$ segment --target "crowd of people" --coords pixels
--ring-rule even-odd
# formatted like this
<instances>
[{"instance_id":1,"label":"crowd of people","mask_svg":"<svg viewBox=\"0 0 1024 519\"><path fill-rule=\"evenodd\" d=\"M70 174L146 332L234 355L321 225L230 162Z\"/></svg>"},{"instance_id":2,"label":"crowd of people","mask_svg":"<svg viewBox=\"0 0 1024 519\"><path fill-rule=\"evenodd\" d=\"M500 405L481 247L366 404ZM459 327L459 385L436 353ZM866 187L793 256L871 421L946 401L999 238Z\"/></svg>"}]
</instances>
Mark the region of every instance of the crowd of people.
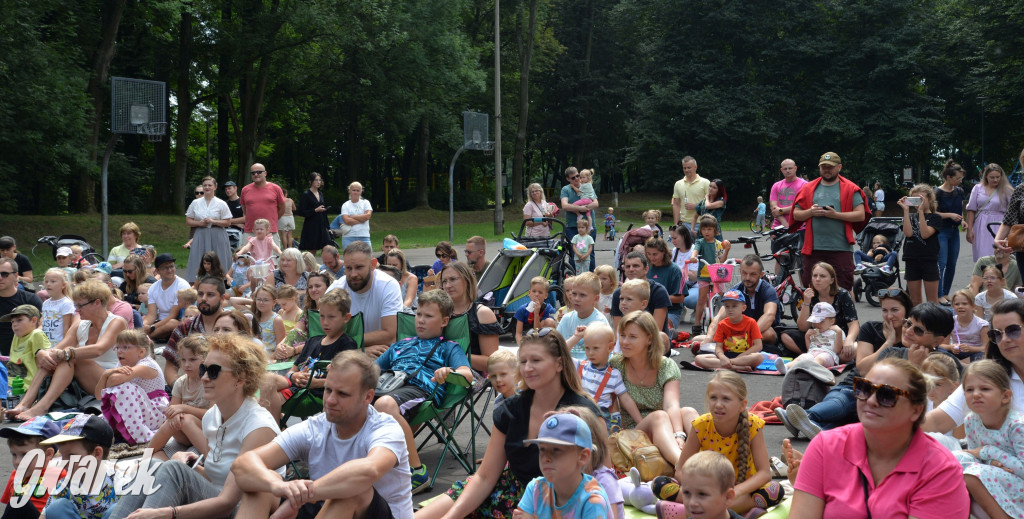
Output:
<instances>
[{"instance_id":1,"label":"crowd of people","mask_svg":"<svg viewBox=\"0 0 1024 519\"><path fill-rule=\"evenodd\" d=\"M559 203L546 202L542 186L530 184L523 213L527 238L545 240L557 233L552 220L561 214L577 275L564 279L565 307L550 305L548 278L531 279L528 304L515 313L514 348L499 347L502 325L477 292L477 282L489 266L484 238L471 237L460 252L451 242L437 243L434 263L422 281L411 272L397 235L385 236L380 257L370 248L371 207L355 182L337 218L329 224L320 174L313 173L296 206L258 163L249 168L253 181L240 190L231 182L220 200L215 179L204 178L185 214L192 233L186 270L179 277L174 257L140 244L143 229L126 222L104 268L77 269L75 250L57 250L58 267L45 271L38 294L23 288L34 280L31 265L9 237L0 238L0 351L7 359L8 377L27 386L23 399L5 413L17 422L1 429L17 462L31 449L104 458L125 447L148 445L163 462L153 475L160 489L147 495L115 496L107 480L93 496L50 494L43 488L5 492L6 504L19 492L35 495L29 506L7 509L12 517L57 516L155 518L243 516L464 517L623 517L624 494L611 459L609 433L640 430L672 472L651 481L658 516L758 517L788 496L773 474L762 417L751 413L743 374L761 365L769 345L797 360L776 362L780 372L848 365L846 373L815 405L779 407L775 413L794 435L812 439L805 453L783 445L793 490L791 517L966 516L972 501L993 518L1024 514L1024 444L1018 438L1024 399L1024 304L1013 290L1022 283L1009 231L1021 218L1024 189L1010 190L1003 169L990 164L968 198L960 187L964 169L948 161L939 187L916 186L896 202L903 214L906 289L880 290L881 321L860 322L853 296L855 235L884 204L884 191L868 193L841 175L842 159L830 151L819 158L817 179L804 180L793 160L784 160L763 212L770 223L803 233L803 305L791 324L783 322L778 298L757 255L735 257L737 276L704 328L702 312L712 284L708 267L731 256L720 225L728 200L725 182L701 177L694 157L682 159L683 178L672 189L672 227L662 233L658 210L644 213L648 240L621 258L621 269L594 261L598 199L591 170L567 169ZM495 390L493 428L477 472L414 513L413 495L428 488L429 471L417 451L409 414L421 403L441 400L452 377ZM692 335L706 347L694 359L695 366L718 370L707 385L703 403L682 401L680 366L668 353L689 307L694 309ZM978 262L970 286L958 291L951 286L963 225ZM281 430L282 411L299 392L317 395L324 411ZM61 429L45 416L51 409L91 406L99 415L75 417ZM445 336L448 322L464 316L470 333L465 347ZM415 314L415 335L399 340L398 321L400 312ZM398 388L379 388L382 371L407 374ZM285 481L284 469L293 459L305 462L309 472ZM862 261L890 266L888 252L870 250ZM296 246L292 213L306 219ZM349 330L355 315L361 325L354 336Z\"/></svg>"}]
</instances>

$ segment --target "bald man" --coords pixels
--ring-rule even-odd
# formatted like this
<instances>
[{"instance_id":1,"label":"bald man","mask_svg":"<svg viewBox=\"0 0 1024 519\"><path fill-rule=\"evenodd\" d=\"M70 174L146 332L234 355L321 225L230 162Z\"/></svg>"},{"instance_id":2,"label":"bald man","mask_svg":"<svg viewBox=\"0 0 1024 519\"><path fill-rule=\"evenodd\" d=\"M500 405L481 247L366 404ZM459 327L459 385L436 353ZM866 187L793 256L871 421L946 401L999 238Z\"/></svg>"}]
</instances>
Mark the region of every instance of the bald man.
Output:
<instances>
[{"instance_id":1,"label":"bald man","mask_svg":"<svg viewBox=\"0 0 1024 519\"><path fill-rule=\"evenodd\" d=\"M275 243L280 244L277 226L280 216L284 214L285 204L285 197L283 191L277 184L267 181L268 174L264 164L254 163L249 169L253 181L242 188L240 200L245 215L244 233L242 241L244 244L253 233L253 226L256 220L265 219L269 221L270 227L270 233L274 238ZM225 259L220 260L225 264Z\"/></svg>"}]
</instances>

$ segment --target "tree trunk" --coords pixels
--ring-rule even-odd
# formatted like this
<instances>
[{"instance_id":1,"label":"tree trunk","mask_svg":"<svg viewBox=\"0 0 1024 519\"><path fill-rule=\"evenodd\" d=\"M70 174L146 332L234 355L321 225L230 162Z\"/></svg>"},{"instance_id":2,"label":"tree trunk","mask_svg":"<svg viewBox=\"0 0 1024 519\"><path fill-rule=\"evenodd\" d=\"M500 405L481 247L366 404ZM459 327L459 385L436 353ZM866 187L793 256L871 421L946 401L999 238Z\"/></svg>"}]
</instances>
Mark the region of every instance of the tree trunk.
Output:
<instances>
[{"instance_id":1,"label":"tree trunk","mask_svg":"<svg viewBox=\"0 0 1024 519\"><path fill-rule=\"evenodd\" d=\"M417 168L417 179L416 208L426 209L430 207L428 198L429 188L428 164L429 156L430 134L429 121L425 116L421 123L421 129L419 137Z\"/></svg>"},{"instance_id":2,"label":"tree trunk","mask_svg":"<svg viewBox=\"0 0 1024 519\"><path fill-rule=\"evenodd\" d=\"M177 134L175 150L175 163L172 182L172 199L173 207L179 208L185 206L185 187L189 158L189 144L191 117L194 107L194 102L191 97L191 76L190 71L192 63L191 45L192 41L192 15L190 10L184 8L181 13L177 87Z\"/></svg>"},{"instance_id":3,"label":"tree trunk","mask_svg":"<svg viewBox=\"0 0 1024 519\"><path fill-rule=\"evenodd\" d=\"M100 42L92 56L92 71L87 89L92 101L91 130L87 144L90 158L90 164L97 164L99 136L103 124L106 102L109 96L107 86L109 79L109 69L115 50L116 39L127 0L105 0L102 5ZM93 167L89 169L78 171L78 182L72 183L69 200L71 212L95 212L95 181L92 177Z\"/></svg>"},{"instance_id":4,"label":"tree trunk","mask_svg":"<svg viewBox=\"0 0 1024 519\"><path fill-rule=\"evenodd\" d=\"M511 206L516 207L524 205L523 170L529 108L529 79L535 36L538 4L537 0L529 0L529 21L524 43L520 30L516 32L520 34L521 64L519 93L520 97L518 124L516 136L516 145L513 160L513 175L511 185L512 197Z\"/></svg>"}]
</instances>

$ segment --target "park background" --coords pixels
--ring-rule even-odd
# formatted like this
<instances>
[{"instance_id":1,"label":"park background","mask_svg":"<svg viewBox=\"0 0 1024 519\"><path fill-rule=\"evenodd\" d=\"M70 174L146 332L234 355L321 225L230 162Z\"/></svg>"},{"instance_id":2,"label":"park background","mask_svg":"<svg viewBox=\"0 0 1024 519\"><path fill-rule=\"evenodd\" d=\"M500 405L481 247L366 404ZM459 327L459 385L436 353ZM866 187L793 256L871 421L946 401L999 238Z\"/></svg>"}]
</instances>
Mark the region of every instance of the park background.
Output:
<instances>
[{"instance_id":1,"label":"park background","mask_svg":"<svg viewBox=\"0 0 1024 519\"><path fill-rule=\"evenodd\" d=\"M844 174L862 184L877 180L893 197L908 166L917 180L926 180L951 156L973 173L992 160L1013 171L1024 139L1021 117L1024 112L1024 3L1007 0L747 0L506 0L500 4L502 141L506 233L517 228L526 183L537 181L555 198L565 166L594 167L598 193L651 193L626 204L667 208L673 182L681 176L680 157L696 156L703 177L724 179L731 195L725 219L746 220L758 194L766 195L783 158L795 158L802 174L813 178L818 155L831 150L843 156ZM391 220L443 225L443 216L426 209L447 210L447 168L462 139L462 111L491 112L494 138L495 0L148 0L10 0L0 3L0 174L0 212L5 230L26 226L22 244L44 233L79 232L98 245L98 220L76 218L34 222L23 215L77 215L99 211L99 164L109 133L110 76L165 80L168 90L168 137L154 144L141 136L126 136L118 142L110 167L110 213L116 215L183 215L194 185L205 175L245 184L251 162L264 162L273 180L299 195L311 170L324 174L328 205L341 206L348 182L361 181L376 211L371 227L388 232L382 213L418 209ZM468 211L456 223L480 224L480 234L493 238L485 211L494 206L494 157L469 151L455 165L456 209ZM151 239L174 225L142 225ZM121 220L114 216L110 230L112 244Z\"/></svg>"}]
</instances>

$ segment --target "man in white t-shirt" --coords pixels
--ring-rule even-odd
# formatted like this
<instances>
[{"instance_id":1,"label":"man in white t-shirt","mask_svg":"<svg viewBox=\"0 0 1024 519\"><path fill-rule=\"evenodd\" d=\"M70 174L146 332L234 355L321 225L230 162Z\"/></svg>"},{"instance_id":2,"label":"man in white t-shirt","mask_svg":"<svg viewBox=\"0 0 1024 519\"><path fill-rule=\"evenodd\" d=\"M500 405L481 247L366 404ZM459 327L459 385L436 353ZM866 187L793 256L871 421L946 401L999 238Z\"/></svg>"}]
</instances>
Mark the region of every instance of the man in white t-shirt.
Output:
<instances>
[{"instance_id":1,"label":"man in white t-shirt","mask_svg":"<svg viewBox=\"0 0 1024 519\"><path fill-rule=\"evenodd\" d=\"M357 241L346 247L343 253L345 276L331 284L326 293L338 288L344 288L349 292L352 302L350 313L354 315L362 313L365 351L375 358L379 356L397 339L397 314L401 309L403 301L399 285L393 277L376 269L377 262L368 243Z\"/></svg>"},{"instance_id":2,"label":"man in white t-shirt","mask_svg":"<svg viewBox=\"0 0 1024 519\"><path fill-rule=\"evenodd\" d=\"M324 412L287 429L270 443L240 455L231 466L236 483L244 493L236 517L267 518L280 501L275 516L292 517L301 510L303 517L313 517L320 513L325 517L359 517L413 519L408 453L403 430L392 416L377 412L371 404L379 375L379 368L370 358L350 349L335 356L327 373L323 396ZM284 467L291 460L307 461L310 479L284 481L274 469Z\"/></svg>"},{"instance_id":3,"label":"man in white t-shirt","mask_svg":"<svg viewBox=\"0 0 1024 519\"><path fill-rule=\"evenodd\" d=\"M183 279L177 276L174 256L165 253L157 256L154 262L154 266L160 279L159 282L153 284L148 291L148 311L143 322L143 328L146 334L153 340L162 340L167 338L178 325L179 309L177 291L190 288L189 284Z\"/></svg>"}]
</instances>

